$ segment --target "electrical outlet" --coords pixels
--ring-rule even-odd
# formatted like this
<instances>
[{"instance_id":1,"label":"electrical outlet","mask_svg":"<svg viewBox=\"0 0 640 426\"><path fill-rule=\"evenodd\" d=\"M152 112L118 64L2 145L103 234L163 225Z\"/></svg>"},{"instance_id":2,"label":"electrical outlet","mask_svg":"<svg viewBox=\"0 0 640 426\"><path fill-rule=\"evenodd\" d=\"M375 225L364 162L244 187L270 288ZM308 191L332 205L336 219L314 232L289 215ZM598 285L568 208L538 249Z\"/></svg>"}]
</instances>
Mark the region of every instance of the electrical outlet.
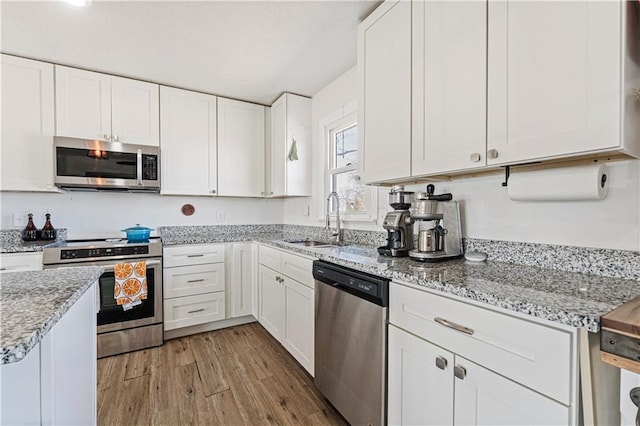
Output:
<instances>
[{"instance_id":1,"label":"electrical outlet","mask_svg":"<svg viewBox=\"0 0 640 426\"><path fill-rule=\"evenodd\" d=\"M309 216L310 214L310 206L308 205L304 205L302 209L302 215L305 216Z\"/></svg>"},{"instance_id":2,"label":"electrical outlet","mask_svg":"<svg viewBox=\"0 0 640 426\"><path fill-rule=\"evenodd\" d=\"M217 211L217 221L220 222L224 222L225 220L225 212L223 211Z\"/></svg>"}]
</instances>

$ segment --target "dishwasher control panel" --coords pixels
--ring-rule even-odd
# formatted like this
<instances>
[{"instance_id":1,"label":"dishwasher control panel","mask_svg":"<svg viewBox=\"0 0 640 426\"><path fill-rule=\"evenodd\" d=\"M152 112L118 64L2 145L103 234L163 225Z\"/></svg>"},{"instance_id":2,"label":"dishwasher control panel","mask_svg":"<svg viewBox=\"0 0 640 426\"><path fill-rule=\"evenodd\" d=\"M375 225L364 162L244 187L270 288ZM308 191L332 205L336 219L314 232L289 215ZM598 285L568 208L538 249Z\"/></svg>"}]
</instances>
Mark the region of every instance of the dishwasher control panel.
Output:
<instances>
[{"instance_id":1,"label":"dishwasher control panel","mask_svg":"<svg viewBox=\"0 0 640 426\"><path fill-rule=\"evenodd\" d=\"M388 306L388 279L368 274L348 268L322 261L315 261L313 268L313 275L315 279L326 284L341 288L357 296L368 300L382 306Z\"/></svg>"}]
</instances>

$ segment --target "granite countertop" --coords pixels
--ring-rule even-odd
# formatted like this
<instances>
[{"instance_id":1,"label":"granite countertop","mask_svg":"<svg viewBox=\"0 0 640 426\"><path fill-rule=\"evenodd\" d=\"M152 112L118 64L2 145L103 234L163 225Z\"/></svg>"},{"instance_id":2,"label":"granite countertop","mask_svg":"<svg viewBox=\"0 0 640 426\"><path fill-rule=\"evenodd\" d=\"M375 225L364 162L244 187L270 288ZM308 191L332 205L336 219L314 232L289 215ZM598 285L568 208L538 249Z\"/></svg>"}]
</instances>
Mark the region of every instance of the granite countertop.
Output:
<instances>
[{"instance_id":1,"label":"granite countertop","mask_svg":"<svg viewBox=\"0 0 640 426\"><path fill-rule=\"evenodd\" d=\"M615 278L493 261L471 262L459 259L433 263L423 263L406 258L391 258L379 255L375 247L355 246L317 247L303 247L285 242L273 240L264 243L361 271L411 284L417 287L443 292L517 312L594 332L599 330L600 317L640 294L640 281L629 279Z\"/></svg>"},{"instance_id":2,"label":"granite countertop","mask_svg":"<svg viewBox=\"0 0 640 426\"><path fill-rule=\"evenodd\" d=\"M101 266L53 269L39 271L17 272L8 272L0 275L0 364L6 364L20 361L40 342L45 335L98 278L105 271Z\"/></svg>"},{"instance_id":3,"label":"granite countertop","mask_svg":"<svg viewBox=\"0 0 640 426\"><path fill-rule=\"evenodd\" d=\"M410 284L416 287L442 292L555 322L595 332L599 330L600 317L640 294L640 280L617 278L504 262L492 261L473 263L460 259L434 263L423 263L406 258L392 258L380 256L374 246L364 244L327 247L306 247L286 242L307 239L326 241L326 236L276 231L257 227L244 232L204 232L196 228L170 228L162 232L163 245L169 245L242 241L255 241L373 274Z\"/></svg>"}]
</instances>

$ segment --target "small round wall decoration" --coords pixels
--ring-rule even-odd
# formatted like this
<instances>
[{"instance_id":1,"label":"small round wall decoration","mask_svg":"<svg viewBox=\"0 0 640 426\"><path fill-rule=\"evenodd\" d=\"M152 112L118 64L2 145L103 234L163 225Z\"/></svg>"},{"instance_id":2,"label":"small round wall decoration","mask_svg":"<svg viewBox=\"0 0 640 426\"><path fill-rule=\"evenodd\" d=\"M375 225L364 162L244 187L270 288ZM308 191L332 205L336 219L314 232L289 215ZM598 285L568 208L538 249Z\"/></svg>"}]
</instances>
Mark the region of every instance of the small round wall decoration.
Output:
<instances>
[{"instance_id":1,"label":"small round wall decoration","mask_svg":"<svg viewBox=\"0 0 640 426\"><path fill-rule=\"evenodd\" d=\"M182 206L181 210L184 216L189 216L193 215L195 211L195 207L191 204L186 204Z\"/></svg>"}]
</instances>

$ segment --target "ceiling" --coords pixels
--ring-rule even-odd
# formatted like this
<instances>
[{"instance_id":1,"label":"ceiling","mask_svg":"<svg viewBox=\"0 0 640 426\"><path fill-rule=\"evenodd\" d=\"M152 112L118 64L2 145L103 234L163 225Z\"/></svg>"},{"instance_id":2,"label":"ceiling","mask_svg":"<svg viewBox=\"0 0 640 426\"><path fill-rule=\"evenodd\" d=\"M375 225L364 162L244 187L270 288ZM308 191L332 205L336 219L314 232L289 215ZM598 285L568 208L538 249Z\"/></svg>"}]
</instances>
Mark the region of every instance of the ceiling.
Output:
<instances>
[{"instance_id":1,"label":"ceiling","mask_svg":"<svg viewBox=\"0 0 640 426\"><path fill-rule=\"evenodd\" d=\"M78 8L59 1L4 1L0 2L1 24L1 51L6 53L154 82L269 105L284 91L311 96L356 64L356 26L381 2L377 1L142 1L94 1L87 8Z\"/></svg>"}]
</instances>

